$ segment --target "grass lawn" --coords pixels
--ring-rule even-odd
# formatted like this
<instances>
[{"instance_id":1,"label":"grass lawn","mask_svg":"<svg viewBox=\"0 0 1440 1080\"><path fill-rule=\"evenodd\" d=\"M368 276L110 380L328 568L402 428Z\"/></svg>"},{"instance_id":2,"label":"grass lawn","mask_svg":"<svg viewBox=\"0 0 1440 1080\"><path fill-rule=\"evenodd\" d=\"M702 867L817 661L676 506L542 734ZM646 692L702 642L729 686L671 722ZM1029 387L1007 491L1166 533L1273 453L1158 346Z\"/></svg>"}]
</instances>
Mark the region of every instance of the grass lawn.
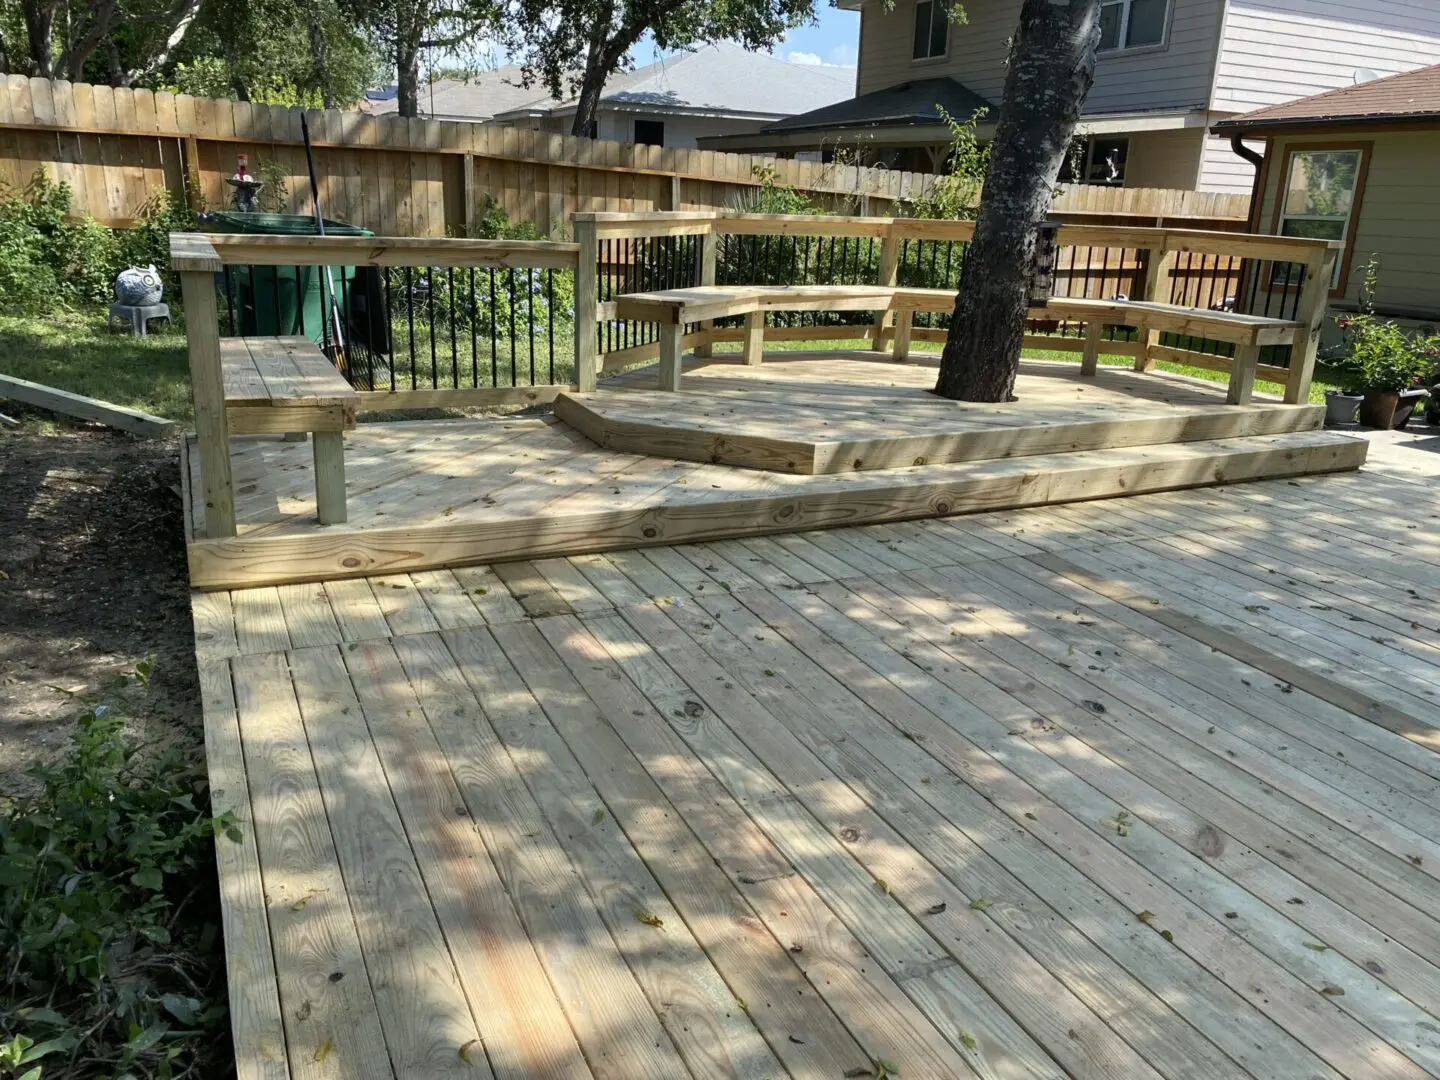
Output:
<instances>
[{"instance_id":1,"label":"grass lawn","mask_svg":"<svg viewBox=\"0 0 1440 1080\"><path fill-rule=\"evenodd\" d=\"M104 314L60 313L42 317L0 316L0 373L32 381L189 424L192 414L183 318L177 318L171 328L154 332L161 324L152 324L152 336L143 339L131 337L128 326L109 333Z\"/></svg>"}]
</instances>

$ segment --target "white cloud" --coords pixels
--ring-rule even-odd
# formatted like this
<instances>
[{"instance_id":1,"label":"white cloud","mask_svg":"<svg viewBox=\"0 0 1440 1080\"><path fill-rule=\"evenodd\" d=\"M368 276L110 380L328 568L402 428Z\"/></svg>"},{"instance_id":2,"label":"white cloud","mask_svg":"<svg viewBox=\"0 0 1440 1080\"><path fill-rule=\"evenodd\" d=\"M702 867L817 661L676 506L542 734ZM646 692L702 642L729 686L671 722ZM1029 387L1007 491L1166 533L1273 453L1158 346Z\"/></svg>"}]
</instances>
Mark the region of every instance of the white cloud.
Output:
<instances>
[{"instance_id":1,"label":"white cloud","mask_svg":"<svg viewBox=\"0 0 1440 1080\"><path fill-rule=\"evenodd\" d=\"M788 62L797 64L817 66L821 66L825 63L818 54L812 52L796 51L791 51L784 57Z\"/></svg>"},{"instance_id":2,"label":"white cloud","mask_svg":"<svg viewBox=\"0 0 1440 1080\"><path fill-rule=\"evenodd\" d=\"M857 50L851 45L839 45L829 50L826 59L826 63L834 66L855 67L858 60Z\"/></svg>"}]
</instances>

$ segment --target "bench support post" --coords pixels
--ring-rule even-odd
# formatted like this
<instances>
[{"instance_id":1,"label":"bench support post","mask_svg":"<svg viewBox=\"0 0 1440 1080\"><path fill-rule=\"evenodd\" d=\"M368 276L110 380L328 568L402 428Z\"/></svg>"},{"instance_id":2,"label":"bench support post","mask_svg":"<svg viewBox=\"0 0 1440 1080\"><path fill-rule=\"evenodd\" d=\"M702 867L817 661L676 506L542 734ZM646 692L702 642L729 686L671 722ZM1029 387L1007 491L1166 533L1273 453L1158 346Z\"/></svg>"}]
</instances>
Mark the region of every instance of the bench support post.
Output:
<instances>
[{"instance_id":1,"label":"bench support post","mask_svg":"<svg viewBox=\"0 0 1440 1080\"><path fill-rule=\"evenodd\" d=\"M1097 318L1091 318L1086 323L1084 346L1082 357L1081 376L1096 376L1098 369L1098 358L1102 344L1105 325L1103 321Z\"/></svg>"},{"instance_id":2,"label":"bench support post","mask_svg":"<svg viewBox=\"0 0 1440 1080\"><path fill-rule=\"evenodd\" d=\"M712 286L716 285L718 238L712 229L700 236L699 253L698 281L701 286ZM694 347L693 354L698 358L709 358L713 356L713 347L708 337ZM705 320L700 323L699 328L703 333L714 329L714 320Z\"/></svg>"},{"instance_id":3,"label":"bench support post","mask_svg":"<svg viewBox=\"0 0 1440 1080\"><path fill-rule=\"evenodd\" d=\"M314 432L313 441L313 451L318 519L321 524L328 525L344 523L348 516L346 496L345 471L343 452L343 434L337 431Z\"/></svg>"},{"instance_id":4,"label":"bench support post","mask_svg":"<svg viewBox=\"0 0 1440 1080\"><path fill-rule=\"evenodd\" d=\"M183 305L185 309L197 447L201 465L201 484L199 490L204 500L204 535L211 539L233 537L237 533L221 360L215 283L213 272L187 271L180 273Z\"/></svg>"},{"instance_id":5,"label":"bench support post","mask_svg":"<svg viewBox=\"0 0 1440 1080\"><path fill-rule=\"evenodd\" d=\"M886 235L881 239L877 284L883 286L893 288L897 286L900 242L898 236ZM874 352L883 352L885 348L885 332L895 323L895 314L890 308L877 313L874 322L874 336L871 347Z\"/></svg>"},{"instance_id":6,"label":"bench support post","mask_svg":"<svg viewBox=\"0 0 1440 1080\"><path fill-rule=\"evenodd\" d=\"M1292 342L1289 369L1284 394L1284 402L1291 404L1307 403L1313 376L1321 330L1328 307L1329 294L1336 262L1340 254L1339 249L1329 249L1310 258L1306 264L1306 276L1298 302L1295 318L1299 325Z\"/></svg>"},{"instance_id":7,"label":"bench support post","mask_svg":"<svg viewBox=\"0 0 1440 1080\"><path fill-rule=\"evenodd\" d=\"M1251 402L1259 359L1259 346L1255 344L1237 344L1231 366L1230 378L1227 395L1227 404L1247 405Z\"/></svg>"},{"instance_id":8,"label":"bench support post","mask_svg":"<svg viewBox=\"0 0 1440 1080\"><path fill-rule=\"evenodd\" d=\"M907 362L911 339L914 311L909 309L902 309L895 312L894 335L892 345L892 361L899 363Z\"/></svg>"},{"instance_id":9,"label":"bench support post","mask_svg":"<svg viewBox=\"0 0 1440 1080\"><path fill-rule=\"evenodd\" d=\"M596 222L577 218L574 222L574 235L579 248L574 295L575 312L574 326L575 380L579 392L593 392L596 388L599 363L597 330L598 316L598 240Z\"/></svg>"},{"instance_id":10,"label":"bench support post","mask_svg":"<svg viewBox=\"0 0 1440 1080\"><path fill-rule=\"evenodd\" d=\"M1161 247L1151 249L1145 284L1145 301L1170 304L1172 291L1171 282L1176 252ZM1141 328L1139 339L1144 348L1136 357L1134 370L1144 372L1153 371L1155 366L1151 351L1160 344L1161 331Z\"/></svg>"},{"instance_id":11,"label":"bench support post","mask_svg":"<svg viewBox=\"0 0 1440 1080\"><path fill-rule=\"evenodd\" d=\"M746 365L757 366L761 364L763 359L764 322L765 315L763 309L746 313L744 331L744 361Z\"/></svg>"},{"instance_id":12,"label":"bench support post","mask_svg":"<svg viewBox=\"0 0 1440 1080\"><path fill-rule=\"evenodd\" d=\"M677 322L660 323L659 358L658 372L659 376L659 389L664 390L677 391L681 389L683 342L683 325Z\"/></svg>"}]
</instances>

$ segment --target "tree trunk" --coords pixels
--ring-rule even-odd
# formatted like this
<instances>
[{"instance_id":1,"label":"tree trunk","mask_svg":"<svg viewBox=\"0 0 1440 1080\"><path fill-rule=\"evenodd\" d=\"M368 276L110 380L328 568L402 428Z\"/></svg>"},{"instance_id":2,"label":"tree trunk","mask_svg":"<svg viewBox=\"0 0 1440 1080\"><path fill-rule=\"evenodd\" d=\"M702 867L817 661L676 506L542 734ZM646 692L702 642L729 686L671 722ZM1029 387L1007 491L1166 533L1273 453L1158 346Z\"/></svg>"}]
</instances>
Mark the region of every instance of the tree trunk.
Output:
<instances>
[{"instance_id":1,"label":"tree trunk","mask_svg":"<svg viewBox=\"0 0 1440 1080\"><path fill-rule=\"evenodd\" d=\"M39 2L28 0L22 6L30 54L30 74L35 77L50 78L53 72L52 61L52 46L54 23L58 5L50 0Z\"/></svg>"},{"instance_id":2,"label":"tree trunk","mask_svg":"<svg viewBox=\"0 0 1440 1080\"><path fill-rule=\"evenodd\" d=\"M397 82L397 111L400 116L415 118L418 114L419 69L421 32L421 27L401 24L396 40Z\"/></svg>"},{"instance_id":3,"label":"tree trunk","mask_svg":"<svg viewBox=\"0 0 1440 1080\"><path fill-rule=\"evenodd\" d=\"M586 65L576 105L571 134L577 137L592 137L592 127L596 120L599 101L610 69L607 64L603 41L592 41L587 52Z\"/></svg>"},{"instance_id":4,"label":"tree trunk","mask_svg":"<svg viewBox=\"0 0 1440 1080\"><path fill-rule=\"evenodd\" d=\"M1012 401L1027 312L1027 293L1039 226L1048 214L1057 178L1093 77L1099 34L1099 0L1025 0L1014 42L974 234L963 265L953 317L943 353L935 393L951 399L985 402Z\"/></svg>"}]
</instances>

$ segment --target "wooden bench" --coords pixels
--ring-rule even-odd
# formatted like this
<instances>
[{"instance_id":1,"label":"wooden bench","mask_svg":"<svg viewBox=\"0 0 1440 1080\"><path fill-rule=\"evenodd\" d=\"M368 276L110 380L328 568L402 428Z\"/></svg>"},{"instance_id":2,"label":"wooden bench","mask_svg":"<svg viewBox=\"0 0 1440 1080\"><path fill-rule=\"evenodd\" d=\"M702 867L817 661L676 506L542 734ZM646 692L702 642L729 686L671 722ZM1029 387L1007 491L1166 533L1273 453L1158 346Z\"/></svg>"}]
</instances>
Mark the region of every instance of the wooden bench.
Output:
<instances>
[{"instance_id":1,"label":"wooden bench","mask_svg":"<svg viewBox=\"0 0 1440 1080\"><path fill-rule=\"evenodd\" d=\"M1043 308L1031 308L1031 318L1047 317L1083 323L1086 328L1081 374L1095 376L1106 326L1133 326L1144 332L1168 332L1235 344L1227 401L1232 404L1248 404L1251 400L1261 346L1293 343L1301 325L1297 322L1229 312L1190 308L1154 302L1053 297ZM908 352L913 318L915 311L952 312L954 305L954 293L940 289L896 288L890 309L897 313L892 356L901 361ZM1154 364L1143 356L1136 361L1136 370L1149 370Z\"/></svg>"},{"instance_id":2,"label":"wooden bench","mask_svg":"<svg viewBox=\"0 0 1440 1080\"><path fill-rule=\"evenodd\" d=\"M347 519L342 433L355 427L360 396L313 342L304 337L220 338L220 352L227 432L231 435L281 433L312 433L317 512L321 524L339 524Z\"/></svg>"}]
</instances>

